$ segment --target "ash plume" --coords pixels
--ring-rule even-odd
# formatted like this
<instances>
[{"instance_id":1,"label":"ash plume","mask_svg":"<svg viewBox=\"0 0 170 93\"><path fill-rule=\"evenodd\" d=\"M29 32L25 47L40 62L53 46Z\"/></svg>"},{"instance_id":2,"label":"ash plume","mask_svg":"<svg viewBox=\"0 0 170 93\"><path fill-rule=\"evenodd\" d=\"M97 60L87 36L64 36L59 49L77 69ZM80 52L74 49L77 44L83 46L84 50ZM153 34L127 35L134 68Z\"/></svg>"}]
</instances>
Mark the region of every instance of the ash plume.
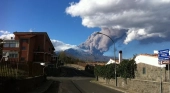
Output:
<instances>
[{"instance_id":1,"label":"ash plume","mask_svg":"<svg viewBox=\"0 0 170 93\"><path fill-rule=\"evenodd\" d=\"M111 45L113 45L113 42L112 41L113 39L115 44L119 39L124 37L127 31L126 29L122 29L106 28L107 27L103 28L102 29L100 32L109 36L110 38L107 37L107 36L99 34L95 34L97 33L95 32L89 36L89 38L83 43L79 45L80 48L85 49L90 51L90 53L99 55L103 55L104 52L108 51ZM109 39L112 38L112 40Z\"/></svg>"}]
</instances>

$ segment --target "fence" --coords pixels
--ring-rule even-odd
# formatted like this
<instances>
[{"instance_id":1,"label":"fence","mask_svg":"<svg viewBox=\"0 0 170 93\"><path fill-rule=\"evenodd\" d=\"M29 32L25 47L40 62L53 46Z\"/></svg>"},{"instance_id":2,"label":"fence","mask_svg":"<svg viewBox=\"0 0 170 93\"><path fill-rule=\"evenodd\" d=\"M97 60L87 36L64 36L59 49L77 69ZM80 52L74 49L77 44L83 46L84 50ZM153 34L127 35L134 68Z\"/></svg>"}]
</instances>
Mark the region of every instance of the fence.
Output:
<instances>
[{"instance_id":1,"label":"fence","mask_svg":"<svg viewBox=\"0 0 170 93\"><path fill-rule=\"evenodd\" d=\"M0 91L7 86L10 86L12 82L13 83L15 84L16 81L23 80L21 81L28 79L29 77L42 76L43 74L43 66L42 66L39 64L30 62L26 63L24 62L8 61L2 61L4 62L0 62Z\"/></svg>"},{"instance_id":2,"label":"fence","mask_svg":"<svg viewBox=\"0 0 170 93\"><path fill-rule=\"evenodd\" d=\"M18 65L22 65L18 63L6 62L1 62L0 65L0 77L16 78L21 77L27 77L28 75L28 71L27 73L28 66L25 65L27 64L21 64L23 65L21 66Z\"/></svg>"},{"instance_id":3,"label":"fence","mask_svg":"<svg viewBox=\"0 0 170 93\"><path fill-rule=\"evenodd\" d=\"M40 64L29 62L28 63L22 62L11 62L7 61L9 62L1 62L0 65L0 77L6 77L19 78L23 78L35 76L43 75L43 66L40 65Z\"/></svg>"}]
</instances>

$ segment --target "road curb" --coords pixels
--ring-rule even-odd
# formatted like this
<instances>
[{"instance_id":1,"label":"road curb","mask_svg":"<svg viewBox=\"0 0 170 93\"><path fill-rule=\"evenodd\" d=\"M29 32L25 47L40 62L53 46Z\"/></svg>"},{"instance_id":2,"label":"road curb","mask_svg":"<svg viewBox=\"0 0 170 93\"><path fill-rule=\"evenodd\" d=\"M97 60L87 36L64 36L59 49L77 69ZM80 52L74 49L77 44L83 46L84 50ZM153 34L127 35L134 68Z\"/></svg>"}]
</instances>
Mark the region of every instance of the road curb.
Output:
<instances>
[{"instance_id":1,"label":"road curb","mask_svg":"<svg viewBox=\"0 0 170 93\"><path fill-rule=\"evenodd\" d=\"M124 93L128 93L126 92L128 91L120 89L117 87L110 86L105 84L100 83L97 81L93 81L93 80L89 82L93 83L106 87L119 91Z\"/></svg>"}]
</instances>

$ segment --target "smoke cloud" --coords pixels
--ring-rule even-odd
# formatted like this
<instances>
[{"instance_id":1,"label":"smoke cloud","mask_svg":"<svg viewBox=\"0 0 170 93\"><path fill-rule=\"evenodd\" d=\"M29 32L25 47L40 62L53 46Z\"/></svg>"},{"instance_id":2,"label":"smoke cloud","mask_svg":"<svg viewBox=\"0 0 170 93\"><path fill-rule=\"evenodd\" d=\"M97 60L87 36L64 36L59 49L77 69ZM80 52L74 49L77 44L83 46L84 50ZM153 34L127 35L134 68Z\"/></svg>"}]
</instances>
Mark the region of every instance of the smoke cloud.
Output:
<instances>
[{"instance_id":1,"label":"smoke cloud","mask_svg":"<svg viewBox=\"0 0 170 93\"><path fill-rule=\"evenodd\" d=\"M124 38L123 37L127 31L128 30L123 29L107 28L102 28L102 30L100 32L106 35L97 34L96 32L92 34L91 35L85 42L78 46L80 47L80 48L89 50L92 54L104 55L102 54L107 51L108 51L110 46L114 44L113 43L116 43L118 39L119 40L120 38ZM105 36L107 35L110 37ZM113 39L113 42L112 41Z\"/></svg>"},{"instance_id":2,"label":"smoke cloud","mask_svg":"<svg viewBox=\"0 0 170 93\"><path fill-rule=\"evenodd\" d=\"M130 42L134 40L139 40L140 43L161 42L166 41L170 39L170 32L169 34L170 25L169 27L170 21L170 11L169 13L170 5L170 0L79 0L81 1L77 2L70 3L70 6L66 8L66 13L71 15L73 17L81 17L82 19L82 25L83 25L90 28L93 27L100 27L104 33L114 34L110 36L116 36L112 38L120 37L122 37L117 35L123 35L121 34L114 35L116 34L115 30L113 30L113 33L109 32L106 32L109 30L103 30L104 28L111 29L118 29L116 28L122 29L126 29L129 31L123 31L126 36L123 42L124 44L128 44ZM88 48L93 46L97 49L101 49L102 46L103 48L101 51L105 51L109 48L104 48L107 45L95 45L93 44L97 44L97 41L101 41L101 44L103 44L103 42L109 42L105 39L106 40L102 40L100 39L105 37L100 37L98 40L96 36L95 38L96 40L92 39L88 40L84 43L85 47L87 48L87 42L91 42L92 46L90 44ZM92 35L92 36L88 38L91 38L95 35ZM110 45L110 43L107 44Z\"/></svg>"}]
</instances>

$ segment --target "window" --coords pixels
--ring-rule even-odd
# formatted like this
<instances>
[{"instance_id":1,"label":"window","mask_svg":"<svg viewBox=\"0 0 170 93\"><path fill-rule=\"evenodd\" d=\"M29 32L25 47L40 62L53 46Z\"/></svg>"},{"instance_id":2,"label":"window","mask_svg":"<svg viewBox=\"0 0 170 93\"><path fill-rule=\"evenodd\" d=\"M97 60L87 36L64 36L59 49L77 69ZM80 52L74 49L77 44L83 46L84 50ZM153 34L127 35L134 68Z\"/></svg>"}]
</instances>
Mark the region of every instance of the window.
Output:
<instances>
[{"instance_id":1,"label":"window","mask_svg":"<svg viewBox=\"0 0 170 93\"><path fill-rule=\"evenodd\" d=\"M23 57L21 57L21 61L25 61L25 58Z\"/></svg>"},{"instance_id":2,"label":"window","mask_svg":"<svg viewBox=\"0 0 170 93\"><path fill-rule=\"evenodd\" d=\"M38 46L37 51L40 51L40 46Z\"/></svg>"},{"instance_id":3,"label":"window","mask_svg":"<svg viewBox=\"0 0 170 93\"><path fill-rule=\"evenodd\" d=\"M22 46L22 50L26 50L26 47L24 46Z\"/></svg>"},{"instance_id":4,"label":"window","mask_svg":"<svg viewBox=\"0 0 170 93\"><path fill-rule=\"evenodd\" d=\"M10 47L16 47L16 43L10 43Z\"/></svg>"},{"instance_id":5,"label":"window","mask_svg":"<svg viewBox=\"0 0 170 93\"><path fill-rule=\"evenodd\" d=\"M21 42L25 42L28 43L28 39L21 39Z\"/></svg>"},{"instance_id":6,"label":"window","mask_svg":"<svg viewBox=\"0 0 170 93\"><path fill-rule=\"evenodd\" d=\"M17 58L18 56L18 54L14 54L16 53L12 54L9 54L9 58Z\"/></svg>"},{"instance_id":7,"label":"window","mask_svg":"<svg viewBox=\"0 0 170 93\"><path fill-rule=\"evenodd\" d=\"M3 47L19 47L19 42L15 40L10 40L12 41L4 41Z\"/></svg>"},{"instance_id":8,"label":"window","mask_svg":"<svg viewBox=\"0 0 170 93\"><path fill-rule=\"evenodd\" d=\"M3 47L9 47L9 43L5 43L4 42Z\"/></svg>"},{"instance_id":9,"label":"window","mask_svg":"<svg viewBox=\"0 0 170 93\"><path fill-rule=\"evenodd\" d=\"M147 68L143 67L143 74L146 74L146 69Z\"/></svg>"},{"instance_id":10,"label":"window","mask_svg":"<svg viewBox=\"0 0 170 93\"><path fill-rule=\"evenodd\" d=\"M10 58L18 58L18 52L16 51L3 51L3 56L8 56Z\"/></svg>"}]
</instances>

